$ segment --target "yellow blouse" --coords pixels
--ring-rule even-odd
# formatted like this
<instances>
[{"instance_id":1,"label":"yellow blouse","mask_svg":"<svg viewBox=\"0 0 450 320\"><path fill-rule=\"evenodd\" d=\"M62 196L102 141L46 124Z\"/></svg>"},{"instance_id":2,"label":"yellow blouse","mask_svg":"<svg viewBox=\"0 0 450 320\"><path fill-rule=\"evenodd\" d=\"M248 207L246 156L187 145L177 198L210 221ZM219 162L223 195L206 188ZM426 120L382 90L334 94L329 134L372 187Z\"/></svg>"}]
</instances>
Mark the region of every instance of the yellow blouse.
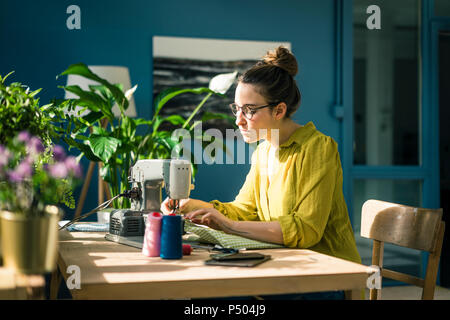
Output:
<instances>
[{"instance_id":1,"label":"yellow blouse","mask_svg":"<svg viewBox=\"0 0 450 320\"><path fill-rule=\"evenodd\" d=\"M281 226L285 246L293 248L306 248L337 257L356 262L361 263L343 194L343 178L337 143L331 138L318 131L311 121L304 126L297 129L286 142L280 145L278 158L276 162L277 166L269 184L268 173L268 155L271 144L266 141L258 145L252 156L252 164L243 186L234 201L225 203L216 200L210 201L217 210L232 220L261 221L278 221Z\"/></svg>"}]
</instances>

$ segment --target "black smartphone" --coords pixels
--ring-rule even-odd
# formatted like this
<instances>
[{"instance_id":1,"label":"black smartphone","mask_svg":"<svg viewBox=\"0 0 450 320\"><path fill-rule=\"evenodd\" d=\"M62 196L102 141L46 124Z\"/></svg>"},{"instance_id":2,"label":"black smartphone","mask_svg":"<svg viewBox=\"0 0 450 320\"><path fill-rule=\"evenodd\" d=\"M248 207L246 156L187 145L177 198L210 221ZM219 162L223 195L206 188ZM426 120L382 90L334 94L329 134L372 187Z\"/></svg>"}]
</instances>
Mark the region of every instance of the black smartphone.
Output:
<instances>
[{"instance_id":1,"label":"black smartphone","mask_svg":"<svg viewBox=\"0 0 450 320\"><path fill-rule=\"evenodd\" d=\"M263 258L253 259L246 259L238 260L240 259L232 260L218 260L212 259L204 261L206 265L222 266L226 266L249 267L253 267L258 265L272 258L271 257L270 255L263 255Z\"/></svg>"},{"instance_id":2,"label":"black smartphone","mask_svg":"<svg viewBox=\"0 0 450 320\"><path fill-rule=\"evenodd\" d=\"M221 253L217 254L211 254L210 257L215 260L219 261L240 260L260 259L264 259L265 255L258 253Z\"/></svg>"}]
</instances>

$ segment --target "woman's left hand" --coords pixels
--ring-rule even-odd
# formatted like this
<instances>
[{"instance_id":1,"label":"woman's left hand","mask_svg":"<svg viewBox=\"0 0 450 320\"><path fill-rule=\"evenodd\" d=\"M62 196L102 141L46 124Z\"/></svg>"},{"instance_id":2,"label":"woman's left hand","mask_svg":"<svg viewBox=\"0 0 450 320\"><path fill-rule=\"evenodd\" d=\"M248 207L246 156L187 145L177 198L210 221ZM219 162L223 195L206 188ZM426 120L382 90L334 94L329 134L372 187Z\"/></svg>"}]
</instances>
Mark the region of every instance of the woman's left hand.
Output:
<instances>
[{"instance_id":1,"label":"woman's left hand","mask_svg":"<svg viewBox=\"0 0 450 320\"><path fill-rule=\"evenodd\" d=\"M230 229L233 222L232 220L224 216L224 215L214 208L205 208L190 212L185 215L185 218L192 221L194 223L205 225L209 227L217 230L221 230L226 232Z\"/></svg>"}]
</instances>

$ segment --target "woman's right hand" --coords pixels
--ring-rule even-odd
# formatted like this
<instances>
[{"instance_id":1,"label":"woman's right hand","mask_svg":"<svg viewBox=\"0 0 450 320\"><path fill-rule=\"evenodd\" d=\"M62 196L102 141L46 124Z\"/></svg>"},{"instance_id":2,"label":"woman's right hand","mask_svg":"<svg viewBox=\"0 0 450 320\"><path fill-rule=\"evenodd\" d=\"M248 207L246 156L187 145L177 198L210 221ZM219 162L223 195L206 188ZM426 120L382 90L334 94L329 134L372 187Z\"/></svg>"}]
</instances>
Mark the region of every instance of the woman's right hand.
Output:
<instances>
[{"instance_id":1,"label":"woman's right hand","mask_svg":"<svg viewBox=\"0 0 450 320\"><path fill-rule=\"evenodd\" d=\"M179 213L180 213L184 214L198 209L205 208L213 207L213 205L209 203L200 200L188 198L186 199L179 200ZM168 214L172 213L172 209L174 205L174 200L170 199L168 197L162 202L161 206L161 210L163 214Z\"/></svg>"},{"instance_id":2,"label":"woman's right hand","mask_svg":"<svg viewBox=\"0 0 450 320\"><path fill-rule=\"evenodd\" d=\"M174 203L175 201L167 197L162 203L161 206L161 210L163 213L164 214L169 214L173 212ZM185 209L188 202L189 202L193 199L187 198L189 199L185 199L179 200L179 209L180 213L183 213L183 209Z\"/></svg>"}]
</instances>

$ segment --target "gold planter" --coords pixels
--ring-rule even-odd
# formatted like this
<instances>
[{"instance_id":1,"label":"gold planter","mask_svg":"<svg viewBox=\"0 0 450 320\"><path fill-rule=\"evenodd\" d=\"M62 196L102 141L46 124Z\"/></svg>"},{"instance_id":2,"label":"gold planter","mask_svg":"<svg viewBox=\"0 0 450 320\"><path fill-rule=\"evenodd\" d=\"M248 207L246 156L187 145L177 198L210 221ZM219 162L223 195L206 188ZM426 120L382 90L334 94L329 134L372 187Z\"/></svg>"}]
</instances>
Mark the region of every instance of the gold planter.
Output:
<instances>
[{"instance_id":1,"label":"gold planter","mask_svg":"<svg viewBox=\"0 0 450 320\"><path fill-rule=\"evenodd\" d=\"M0 267L3 266L3 260L2 247L1 232L1 217L0 220Z\"/></svg>"},{"instance_id":2,"label":"gold planter","mask_svg":"<svg viewBox=\"0 0 450 320\"><path fill-rule=\"evenodd\" d=\"M55 269L58 250L58 222L63 214L57 206L47 206L45 215L41 217L28 217L23 215L5 211L0 212L0 231L3 260L4 267L11 268L20 273L29 274L39 274L51 272Z\"/></svg>"}]
</instances>

